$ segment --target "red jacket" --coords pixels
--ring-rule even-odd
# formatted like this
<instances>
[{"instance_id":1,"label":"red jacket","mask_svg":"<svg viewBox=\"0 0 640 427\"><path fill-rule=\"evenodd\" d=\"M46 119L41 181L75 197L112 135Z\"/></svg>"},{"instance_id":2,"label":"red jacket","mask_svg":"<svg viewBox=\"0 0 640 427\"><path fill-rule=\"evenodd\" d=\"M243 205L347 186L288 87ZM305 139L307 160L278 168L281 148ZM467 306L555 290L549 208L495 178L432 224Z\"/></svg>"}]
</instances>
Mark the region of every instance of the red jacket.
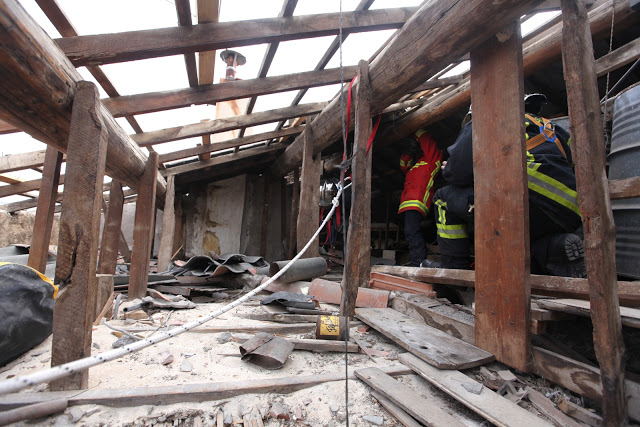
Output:
<instances>
[{"instance_id":1,"label":"red jacket","mask_svg":"<svg viewBox=\"0 0 640 427\"><path fill-rule=\"evenodd\" d=\"M442 154L433 138L425 130L418 130L414 136L418 141L424 154L414 164L411 159L404 156L401 159L401 167L406 174L404 188L401 197L401 201L398 213L404 212L408 210L417 210L424 216L426 216L432 204L433 194L432 188L434 183L435 178L440 170L442 158Z\"/></svg>"}]
</instances>

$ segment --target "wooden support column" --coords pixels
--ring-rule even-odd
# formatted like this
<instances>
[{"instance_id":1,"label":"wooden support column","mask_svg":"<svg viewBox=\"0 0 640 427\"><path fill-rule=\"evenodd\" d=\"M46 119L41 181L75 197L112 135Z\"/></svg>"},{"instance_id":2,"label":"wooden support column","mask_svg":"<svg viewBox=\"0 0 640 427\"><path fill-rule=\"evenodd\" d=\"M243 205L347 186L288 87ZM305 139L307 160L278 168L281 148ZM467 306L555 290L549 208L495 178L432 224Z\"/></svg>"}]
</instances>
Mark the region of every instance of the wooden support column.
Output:
<instances>
[{"instance_id":1,"label":"wooden support column","mask_svg":"<svg viewBox=\"0 0 640 427\"><path fill-rule=\"evenodd\" d=\"M141 178L136 205L135 221L134 228L130 270L130 279L128 292L129 300L137 298L141 298L146 295L151 247L155 211L156 177L159 157L156 152L150 152L149 156L143 177Z\"/></svg>"},{"instance_id":2,"label":"wooden support column","mask_svg":"<svg viewBox=\"0 0 640 427\"><path fill-rule=\"evenodd\" d=\"M571 133L579 202L585 234L585 252L589 286L591 317L594 328L594 347L601 371L604 421L607 426L625 425L627 416L624 388L624 345L622 337L619 304L617 296L618 289L615 262L615 227L609 199L608 183L605 168L605 147L592 43L585 5L582 0L562 0L563 34L563 63L571 125Z\"/></svg>"},{"instance_id":3,"label":"wooden support column","mask_svg":"<svg viewBox=\"0 0 640 427\"><path fill-rule=\"evenodd\" d=\"M64 204L61 215L55 282L63 289L55 304L53 324L52 367L89 356L91 352L91 338L96 302L96 271L103 181L107 148L106 129L99 117L100 108L98 91L94 84L89 82L78 82L73 103L66 169L66 179L64 189ZM50 383L52 390L86 389L88 385L88 371L84 370Z\"/></svg>"},{"instance_id":4,"label":"wooden support column","mask_svg":"<svg viewBox=\"0 0 640 427\"><path fill-rule=\"evenodd\" d=\"M319 225L319 189L321 170L321 154L313 155L313 134L311 126L311 117L307 117L307 121L301 172L301 187L299 208L299 212L297 222L297 249L299 253L314 234ZM319 256L318 247L319 238L316 238L302 258L310 258Z\"/></svg>"},{"instance_id":5,"label":"wooden support column","mask_svg":"<svg viewBox=\"0 0 640 427\"><path fill-rule=\"evenodd\" d=\"M475 209L476 313L475 344L494 354L497 360L523 371L529 371L531 359L529 319L530 315L528 189L525 157L522 44L519 23L513 23L471 52L471 93L473 105L473 138Z\"/></svg>"},{"instance_id":6,"label":"wooden support column","mask_svg":"<svg viewBox=\"0 0 640 427\"><path fill-rule=\"evenodd\" d=\"M184 248L186 244L186 220L185 216L183 212L183 199L180 195L177 199L175 203L175 228L173 245L172 250L172 260L181 250L184 254Z\"/></svg>"},{"instance_id":7,"label":"wooden support column","mask_svg":"<svg viewBox=\"0 0 640 427\"><path fill-rule=\"evenodd\" d=\"M347 243L345 272L342 283L343 297L340 309L340 315L352 317L355 313L355 303L359 287L367 287L370 273L371 237L371 171L372 151L367 152L367 144L371 129L370 98L370 85L367 61L361 60L358 65L358 74L356 92L354 151L353 164L352 204L350 213Z\"/></svg>"},{"instance_id":8,"label":"wooden support column","mask_svg":"<svg viewBox=\"0 0 640 427\"><path fill-rule=\"evenodd\" d=\"M167 178L167 189L165 199L165 204L163 214L162 232L157 265L158 272L163 272L168 270L170 261L171 261L174 238L176 227L175 200L175 176L173 174Z\"/></svg>"},{"instance_id":9,"label":"wooden support column","mask_svg":"<svg viewBox=\"0 0 640 427\"><path fill-rule=\"evenodd\" d=\"M117 180L112 180L110 188L109 201L107 209L105 209L104 219L104 223L98 268L98 273L115 275L117 259L121 237L121 229L124 199L124 195L121 184Z\"/></svg>"},{"instance_id":10,"label":"wooden support column","mask_svg":"<svg viewBox=\"0 0 640 427\"><path fill-rule=\"evenodd\" d=\"M270 181L268 173L264 173L263 176L264 187L263 196L263 208L261 221L260 248L260 255L265 258L267 250L268 227L269 211L270 187Z\"/></svg>"},{"instance_id":11,"label":"wooden support column","mask_svg":"<svg viewBox=\"0 0 640 427\"><path fill-rule=\"evenodd\" d=\"M297 252L296 248L297 236L297 228L296 228L299 209L300 191L300 175L299 168L295 167L293 173L293 177L291 211L291 216L289 248L289 259L291 259L295 256Z\"/></svg>"},{"instance_id":12,"label":"wooden support column","mask_svg":"<svg viewBox=\"0 0 640 427\"><path fill-rule=\"evenodd\" d=\"M56 198L57 198L61 164L63 159L63 154L53 147L48 147L46 151L44 166L40 187L38 203L31 245L29 253L28 265L33 268L44 274L45 272L52 229L54 218Z\"/></svg>"}]
</instances>

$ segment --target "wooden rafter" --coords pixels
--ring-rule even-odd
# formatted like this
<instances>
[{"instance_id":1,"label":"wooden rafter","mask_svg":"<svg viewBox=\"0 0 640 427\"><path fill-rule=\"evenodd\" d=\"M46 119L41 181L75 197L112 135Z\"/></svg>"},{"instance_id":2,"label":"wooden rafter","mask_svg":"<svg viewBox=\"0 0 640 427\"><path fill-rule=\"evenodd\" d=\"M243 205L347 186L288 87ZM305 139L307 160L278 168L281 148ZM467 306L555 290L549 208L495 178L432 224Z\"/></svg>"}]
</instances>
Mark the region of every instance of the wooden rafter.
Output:
<instances>
[{"instance_id":1,"label":"wooden rafter","mask_svg":"<svg viewBox=\"0 0 640 427\"><path fill-rule=\"evenodd\" d=\"M189 0L176 0L175 3L178 19L178 24L184 27L188 27L192 26L191 9ZM185 53L184 57L188 80L190 88L198 86L197 66L196 65L195 53L191 52L192 53Z\"/></svg>"},{"instance_id":2,"label":"wooden rafter","mask_svg":"<svg viewBox=\"0 0 640 427\"><path fill-rule=\"evenodd\" d=\"M335 35L339 33L340 17L338 13L332 13L297 17L262 19L247 21L199 24L189 27L179 27L65 38L55 40L75 66L98 65L173 55L190 52L228 48L298 39ZM417 8L398 8L370 11L348 12L342 15L342 24L343 30L354 32L363 32L399 28L412 16ZM239 33L238 28L244 28Z\"/></svg>"},{"instance_id":3,"label":"wooden rafter","mask_svg":"<svg viewBox=\"0 0 640 427\"><path fill-rule=\"evenodd\" d=\"M207 85L213 83L213 79L215 67L215 51L207 51L203 52L199 52L199 73L198 77L200 85ZM213 23L217 22L219 17L219 0L198 0L197 3L198 24Z\"/></svg>"}]
</instances>

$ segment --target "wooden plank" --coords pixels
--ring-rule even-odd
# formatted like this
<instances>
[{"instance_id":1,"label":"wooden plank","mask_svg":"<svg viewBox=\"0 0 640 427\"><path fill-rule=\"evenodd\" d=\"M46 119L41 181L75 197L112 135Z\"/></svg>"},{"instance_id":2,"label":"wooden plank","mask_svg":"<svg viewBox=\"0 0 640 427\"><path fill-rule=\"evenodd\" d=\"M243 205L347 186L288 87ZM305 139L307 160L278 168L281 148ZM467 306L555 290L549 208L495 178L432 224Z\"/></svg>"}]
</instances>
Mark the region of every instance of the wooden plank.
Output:
<instances>
[{"instance_id":1,"label":"wooden plank","mask_svg":"<svg viewBox=\"0 0 640 427\"><path fill-rule=\"evenodd\" d=\"M305 350L319 352L345 352L345 341L338 341L314 339L287 338L287 340L293 343L295 350ZM346 351L350 353L355 353L359 352L359 346L356 344L351 342L347 342L346 347Z\"/></svg>"},{"instance_id":2,"label":"wooden plank","mask_svg":"<svg viewBox=\"0 0 640 427\"><path fill-rule=\"evenodd\" d=\"M136 209L132 248L128 294L130 299L141 298L146 295L147 284L147 280L149 272L149 263L151 251L152 237L154 232L156 192L156 178L159 155L153 151L149 156L147 168L140 184L140 190L136 204Z\"/></svg>"},{"instance_id":3,"label":"wooden plank","mask_svg":"<svg viewBox=\"0 0 640 427\"><path fill-rule=\"evenodd\" d=\"M0 397L0 408L9 409L29 404L45 402L59 398L67 398L70 406L74 406L91 404L115 407L130 407L148 404L157 406L178 403L211 401L227 399L247 394L274 393L285 394L333 381L344 381L346 375L344 371L338 372L300 376L259 379L252 379L211 383L128 388L116 389L91 389L78 394L78 391L17 393ZM380 368L381 371L393 376L410 374L411 370L402 365L394 365ZM356 378L351 368L347 375L351 380Z\"/></svg>"},{"instance_id":4,"label":"wooden plank","mask_svg":"<svg viewBox=\"0 0 640 427\"><path fill-rule=\"evenodd\" d=\"M96 292L96 272L103 180L107 150L106 132L101 121L95 120L100 107L97 88L91 82L78 82L73 107L66 174L68 178L64 191L65 203L61 216L55 280L62 290L56 302L53 319L53 339L51 365L55 366L90 356L92 327L95 316ZM51 390L83 389L88 387L88 371L84 370L51 382Z\"/></svg>"},{"instance_id":5,"label":"wooden plank","mask_svg":"<svg viewBox=\"0 0 640 427\"><path fill-rule=\"evenodd\" d=\"M124 194L122 190L122 186L117 180L112 180L110 186L109 201L108 208L105 210L103 231L100 252L100 257L97 271L101 274L115 274L118 255L122 231L121 230L124 201Z\"/></svg>"},{"instance_id":6,"label":"wooden plank","mask_svg":"<svg viewBox=\"0 0 640 427\"><path fill-rule=\"evenodd\" d=\"M198 60L199 72L198 77L200 85L212 84L215 67L215 51L209 51L205 52L199 52L199 62ZM219 10L220 5L219 0L197 0L198 25L199 24L218 22Z\"/></svg>"},{"instance_id":7,"label":"wooden plank","mask_svg":"<svg viewBox=\"0 0 640 427\"><path fill-rule=\"evenodd\" d=\"M270 191L270 175L267 173L263 173L263 207L261 217L260 242L260 255L265 257L267 252L267 245L268 225L269 215Z\"/></svg>"},{"instance_id":8,"label":"wooden plank","mask_svg":"<svg viewBox=\"0 0 640 427\"><path fill-rule=\"evenodd\" d=\"M84 80L65 56L39 25L26 13L19 3L8 0L1 0L0 5L0 37L4 40L0 47L1 55L9 59L2 62L0 69L0 92L4 94L0 99L0 118L18 127L33 137L66 153L70 127L73 101L77 82ZM126 134L104 107L100 106L96 112L97 116L104 124L108 140L108 149L106 173L135 189L143 172L147 156ZM158 184L158 194L160 198L164 197L164 179L160 176Z\"/></svg>"},{"instance_id":9,"label":"wooden plank","mask_svg":"<svg viewBox=\"0 0 640 427\"><path fill-rule=\"evenodd\" d=\"M12 125L2 120L0 120L0 135L19 132L21 131Z\"/></svg>"},{"instance_id":10,"label":"wooden plank","mask_svg":"<svg viewBox=\"0 0 640 427\"><path fill-rule=\"evenodd\" d=\"M470 0L463 2L452 0L441 0L437 2L425 2L407 22L384 50L371 64L369 71L372 89L371 98L372 115L377 113L398 99L399 94L407 93L449 64L452 58L460 57L484 42L489 34L495 34L533 7L539 0L516 1L512 0L496 3L489 0ZM314 144L314 153L327 147L341 136L341 110L339 96L313 122L318 137ZM283 175L301 162L302 154L303 137L301 134L272 167L273 174ZM464 17L472 15L474 19L470 21ZM345 99L348 88L344 88ZM413 45L415 49L406 49ZM446 49L439 48L446 45Z\"/></svg>"},{"instance_id":11,"label":"wooden plank","mask_svg":"<svg viewBox=\"0 0 640 427\"><path fill-rule=\"evenodd\" d=\"M402 27L417 8L395 8L371 11L343 12L340 20L340 13L333 13L291 17L256 19L256 20L199 24L189 27L178 27L64 38L54 40L75 66L108 64L201 51L211 51L219 49L231 49L237 47L332 35L338 35L341 21L343 31L360 32L375 31ZM239 33L238 28L244 28Z\"/></svg>"},{"instance_id":12,"label":"wooden plank","mask_svg":"<svg viewBox=\"0 0 640 427\"><path fill-rule=\"evenodd\" d=\"M640 58L640 37L623 46L599 58L596 62L596 66L595 70L598 77L615 70Z\"/></svg>"},{"instance_id":13,"label":"wooden plank","mask_svg":"<svg viewBox=\"0 0 640 427\"><path fill-rule=\"evenodd\" d=\"M432 269L426 268L417 269L409 267L389 266L372 266L372 272L376 272L395 275L423 282L469 287L475 287L475 272L467 270ZM589 299L589 289L587 279L531 275L530 282L533 293L540 295L585 299ZM640 307L640 282L618 281L618 297L622 305L632 307Z\"/></svg>"},{"instance_id":14,"label":"wooden plank","mask_svg":"<svg viewBox=\"0 0 640 427\"><path fill-rule=\"evenodd\" d=\"M112 296L114 292L114 280L112 274L96 274L97 280L96 304L95 308L94 321L98 319L104 308L107 303Z\"/></svg>"},{"instance_id":15,"label":"wooden plank","mask_svg":"<svg viewBox=\"0 0 640 427\"><path fill-rule=\"evenodd\" d=\"M178 19L178 24L183 27L191 27L192 23L190 3L189 0L176 0L175 3ZM194 87L198 87L198 79L195 53L191 52L192 53L185 53L184 57L189 86Z\"/></svg>"},{"instance_id":16,"label":"wooden plank","mask_svg":"<svg viewBox=\"0 0 640 427\"><path fill-rule=\"evenodd\" d=\"M556 311L573 314L585 317L590 317L590 302L588 301L571 299L558 299L556 300L538 300L537 302L541 307ZM623 325L635 328L640 328L640 309L637 309L625 307L620 307L621 323Z\"/></svg>"},{"instance_id":17,"label":"wooden plank","mask_svg":"<svg viewBox=\"0 0 640 427\"><path fill-rule=\"evenodd\" d=\"M299 208L297 222L297 230L296 232L298 253L302 250L312 237L317 229L319 222L319 192L318 190L322 171L321 154L314 155L313 150L313 133L307 124L306 130L305 149L301 171L301 186ZM302 258L311 258L319 256L318 250L319 240L317 236L307 250L302 256Z\"/></svg>"},{"instance_id":18,"label":"wooden plank","mask_svg":"<svg viewBox=\"0 0 640 427\"><path fill-rule=\"evenodd\" d=\"M40 190L45 177L43 175L43 179L39 179L26 181L17 182L10 185L4 186L0 186L0 197L5 197L25 193L31 191ZM64 182L64 175L60 175L58 172L58 185L62 185ZM61 159L60 163L62 163L62 152L61 155Z\"/></svg>"},{"instance_id":19,"label":"wooden plank","mask_svg":"<svg viewBox=\"0 0 640 427\"><path fill-rule=\"evenodd\" d=\"M29 256L28 265L33 268L44 274L45 272L54 219L54 213L60 175L60 169L63 158L63 154L52 147L48 147L45 162L42 178L42 188L40 189L31 245L29 252Z\"/></svg>"},{"instance_id":20,"label":"wooden plank","mask_svg":"<svg viewBox=\"0 0 640 427\"><path fill-rule=\"evenodd\" d=\"M412 354L405 353L398 356L400 361L411 368L419 375L444 392L486 419L494 425L508 427L516 425L539 426L549 426L549 423L489 389L483 386L479 395L469 391L464 387L464 383L477 383L472 379L458 370L442 370L435 368Z\"/></svg>"},{"instance_id":21,"label":"wooden plank","mask_svg":"<svg viewBox=\"0 0 640 427\"><path fill-rule=\"evenodd\" d=\"M590 292L591 316L594 329L594 347L601 371L603 388L603 417L607 425L622 425L626 419L626 401L624 397L624 344L622 336L619 303L617 297L617 279L615 259L615 227L608 193L605 160L605 146L600 108L592 40L586 9L582 0L562 0L563 29L562 34L562 53L573 144L572 148L580 207L585 233L585 261Z\"/></svg>"},{"instance_id":22,"label":"wooden plank","mask_svg":"<svg viewBox=\"0 0 640 427\"><path fill-rule=\"evenodd\" d=\"M535 373L548 380L596 402L602 401L602 390L600 370L594 367L534 346L532 348ZM628 415L632 419L640 422L640 384L625 379L625 395L627 403Z\"/></svg>"},{"instance_id":23,"label":"wooden plank","mask_svg":"<svg viewBox=\"0 0 640 427\"><path fill-rule=\"evenodd\" d=\"M296 233L297 231L297 222L299 209L300 191L300 175L299 168L294 168L293 175L291 210L289 237L289 259L292 259L297 253L296 247L297 237Z\"/></svg>"},{"instance_id":24,"label":"wooden plank","mask_svg":"<svg viewBox=\"0 0 640 427\"><path fill-rule=\"evenodd\" d=\"M43 166L45 161L46 149L41 151L29 152L25 153L0 156L0 173L5 173L20 170Z\"/></svg>"},{"instance_id":25,"label":"wooden plank","mask_svg":"<svg viewBox=\"0 0 640 427\"><path fill-rule=\"evenodd\" d=\"M609 180L608 184L609 190L609 197L611 200L618 199L624 199L636 197L640 197L640 177L634 177L630 178L613 180Z\"/></svg>"},{"instance_id":26,"label":"wooden plank","mask_svg":"<svg viewBox=\"0 0 640 427\"><path fill-rule=\"evenodd\" d=\"M363 368L355 371L356 376L376 391L408 413L420 422L428 426L462 426L466 425L429 400L422 397L411 388L395 380L377 368Z\"/></svg>"},{"instance_id":27,"label":"wooden plank","mask_svg":"<svg viewBox=\"0 0 640 427\"><path fill-rule=\"evenodd\" d=\"M170 175L167 179L167 189L163 214L162 233L158 257L157 268L159 272L168 270L170 261L173 254L172 248L174 240L176 222L175 207L175 177Z\"/></svg>"},{"instance_id":28,"label":"wooden plank","mask_svg":"<svg viewBox=\"0 0 640 427\"><path fill-rule=\"evenodd\" d=\"M483 350L475 347L446 333L426 325L392 309L364 308L357 308L356 315L359 319L368 324L407 350L431 364L442 369L463 369L481 365L487 362L494 360L494 356Z\"/></svg>"},{"instance_id":29,"label":"wooden plank","mask_svg":"<svg viewBox=\"0 0 640 427\"><path fill-rule=\"evenodd\" d=\"M358 83L355 99L355 129L352 168L352 200L346 248L346 263L341 287L346 290L343 295L340 307L340 316L354 316L359 287L368 287L371 262L371 195L372 151L368 149L367 144L372 129L370 109L370 93L371 89L368 72L369 66L367 61L361 60L358 65Z\"/></svg>"},{"instance_id":30,"label":"wooden plank","mask_svg":"<svg viewBox=\"0 0 640 427\"><path fill-rule=\"evenodd\" d=\"M554 403L539 392L527 386L526 390L528 399L533 405L537 409L542 413L547 416L548 419L553 420L554 424L563 427L580 427L581 425L570 418L555 407Z\"/></svg>"},{"instance_id":31,"label":"wooden plank","mask_svg":"<svg viewBox=\"0 0 640 427\"><path fill-rule=\"evenodd\" d=\"M147 132L140 134L132 135L132 139L141 146L145 146L184 139L209 134L213 134L237 129L244 127L253 126L272 122L316 113L322 110L327 104L324 102L317 103L305 104L294 107L288 107L262 112L254 113L247 115L236 116L171 128Z\"/></svg>"},{"instance_id":32,"label":"wooden plank","mask_svg":"<svg viewBox=\"0 0 640 427\"><path fill-rule=\"evenodd\" d=\"M241 326L232 326L197 328L190 331L192 332L201 333L236 332L243 332L252 333L265 332L275 334L291 334L315 332L316 324L302 323L296 324L274 324L276 325L265 324Z\"/></svg>"},{"instance_id":33,"label":"wooden plank","mask_svg":"<svg viewBox=\"0 0 640 427\"><path fill-rule=\"evenodd\" d=\"M519 23L514 23L471 52L471 93L476 117L492 117L494 120L473 120L473 161L474 165L476 290L475 307L476 322L475 345L494 354L497 360L526 372L530 363L530 335L529 234L527 177L525 157L522 47ZM503 75L499 80L495 75ZM503 194L511 194L507 199Z\"/></svg>"},{"instance_id":34,"label":"wooden plank","mask_svg":"<svg viewBox=\"0 0 640 427\"><path fill-rule=\"evenodd\" d=\"M370 275L370 282L369 286L373 288L389 290L399 290L404 292L417 293L421 293L432 297L436 296L433 286L429 284L414 281L386 274L372 272Z\"/></svg>"},{"instance_id":35,"label":"wooden plank","mask_svg":"<svg viewBox=\"0 0 640 427\"><path fill-rule=\"evenodd\" d=\"M115 97L102 99L103 103L115 117L133 114L141 114L185 107L195 104L213 104L219 102L240 99L248 97L282 92L302 88L317 87L341 82L341 71L338 67L328 70L314 71L244 80L225 81L224 83L214 84L192 88ZM354 77L357 70L355 66L344 67L344 79L348 80Z\"/></svg>"},{"instance_id":36,"label":"wooden plank","mask_svg":"<svg viewBox=\"0 0 640 427\"><path fill-rule=\"evenodd\" d=\"M372 391L371 395L390 413L405 427L421 427L423 425L418 422L405 411L390 400L386 398L376 391Z\"/></svg>"},{"instance_id":37,"label":"wooden plank","mask_svg":"<svg viewBox=\"0 0 640 427\"><path fill-rule=\"evenodd\" d=\"M568 400L564 399L560 399L558 402L558 407L561 411L570 416L582 422L594 427L598 427L603 425L603 421L602 417Z\"/></svg>"}]
</instances>

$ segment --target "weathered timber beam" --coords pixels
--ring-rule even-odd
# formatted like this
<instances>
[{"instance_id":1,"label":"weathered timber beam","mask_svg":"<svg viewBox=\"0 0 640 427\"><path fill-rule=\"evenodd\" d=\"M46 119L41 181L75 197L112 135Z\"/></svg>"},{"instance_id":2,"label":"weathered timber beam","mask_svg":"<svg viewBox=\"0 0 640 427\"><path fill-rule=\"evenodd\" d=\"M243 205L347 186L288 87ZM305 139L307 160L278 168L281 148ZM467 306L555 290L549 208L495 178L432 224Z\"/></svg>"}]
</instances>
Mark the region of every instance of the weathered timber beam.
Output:
<instances>
[{"instance_id":1,"label":"weathered timber beam","mask_svg":"<svg viewBox=\"0 0 640 427\"><path fill-rule=\"evenodd\" d=\"M191 9L189 0L177 0L175 3L178 20L179 25L185 27L192 27ZM196 64L195 53L191 52L192 53L185 53L184 57L188 80L190 87L197 87L198 83L197 68Z\"/></svg>"},{"instance_id":2,"label":"weathered timber beam","mask_svg":"<svg viewBox=\"0 0 640 427\"><path fill-rule=\"evenodd\" d=\"M0 205L0 209L5 210L10 213L11 213L36 207L38 203L39 198L37 197L29 200ZM63 192L58 192L56 196L56 202L61 202L62 198ZM108 191L110 184L103 184L103 191ZM130 189L126 191L130 194L136 194L138 191Z\"/></svg>"},{"instance_id":3,"label":"weathered timber beam","mask_svg":"<svg viewBox=\"0 0 640 427\"><path fill-rule=\"evenodd\" d=\"M0 156L0 173L3 173L43 166L44 162L46 150L31 152L17 154L12 154L4 156Z\"/></svg>"},{"instance_id":4,"label":"weathered timber beam","mask_svg":"<svg viewBox=\"0 0 640 427\"><path fill-rule=\"evenodd\" d=\"M163 154L160 155L160 162L167 162L195 156L200 154L216 152L226 149L238 147L249 144L297 134L301 133L305 126L298 126L286 128L278 131L267 132L218 142L205 146L205 145Z\"/></svg>"},{"instance_id":5,"label":"weathered timber beam","mask_svg":"<svg viewBox=\"0 0 640 427\"><path fill-rule=\"evenodd\" d=\"M511 0L498 3L487 0L475 0L460 2L453 0L441 0L437 2L427 2L410 18L386 48L370 65L371 95L371 105L372 113L378 113L396 100L399 93L408 93L451 62L452 58L460 57L479 45L492 35L499 32L511 22L538 4L540 0L515 1ZM337 97L312 123L317 136L314 142L314 151L318 152L327 147L341 136L341 118L340 97ZM301 162L303 133L286 150L272 168L274 175L283 175Z\"/></svg>"},{"instance_id":6,"label":"weathered timber beam","mask_svg":"<svg viewBox=\"0 0 640 427\"><path fill-rule=\"evenodd\" d=\"M372 272L384 273L423 282L469 287L475 287L475 271L459 270L402 267L396 266L372 266ZM582 299L589 299L589 287L587 279L550 276L531 275L530 282L533 294L550 296L567 297ZM618 281L618 297L621 305L633 307L640 307L640 282L634 282Z\"/></svg>"},{"instance_id":7,"label":"weathered timber beam","mask_svg":"<svg viewBox=\"0 0 640 427\"><path fill-rule=\"evenodd\" d=\"M41 186L42 179L38 179L34 180L26 181L15 184L4 186L0 186L0 197L3 197L20 194L25 192L39 190ZM64 175L60 175L58 185L64 184Z\"/></svg>"},{"instance_id":8,"label":"weathered timber beam","mask_svg":"<svg viewBox=\"0 0 640 427\"><path fill-rule=\"evenodd\" d=\"M631 42L603 56L597 60L596 67L596 72L598 77L615 70L639 58L640 58L640 37Z\"/></svg>"},{"instance_id":9,"label":"weathered timber beam","mask_svg":"<svg viewBox=\"0 0 640 427\"><path fill-rule=\"evenodd\" d=\"M214 120L209 120L198 123L139 134L132 135L131 138L141 146L147 146L204 135L217 133L252 126L303 116L316 113L322 110L328 103L322 102L320 103L305 104L294 107L288 107L246 115Z\"/></svg>"},{"instance_id":10,"label":"weathered timber beam","mask_svg":"<svg viewBox=\"0 0 640 427\"><path fill-rule=\"evenodd\" d=\"M66 154L68 144L72 105L76 90L76 83L84 80L66 57L44 31L24 10L19 3L8 0L0 0L0 58L0 118ZM107 174L134 188L136 188L143 173L147 156L128 136L104 107L100 106L96 113L96 119L104 123L103 127L108 141ZM159 198L164 197L165 185L164 179L160 177L158 182Z\"/></svg>"},{"instance_id":11,"label":"weathered timber beam","mask_svg":"<svg viewBox=\"0 0 640 427\"><path fill-rule=\"evenodd\" d=\"M4 121L0 120L0 135L18 132L21 131L12 125Z\"/></svg>"},{"instance_id":12,"label":"weathered timber beam","mask_svg":"<svg viewBox=\"0 0 640 427\"><path fill-rule=\"evenodd\" d=\"M216 56L215 58L216 51L207 51L205 52L199 52L198 57L198 84L203 85L212 84L214 75ZM217 22L219 18L220 0L197 0L197 18L198 24Z\"/></svg>"},{"instance_id":13,"label":"weathered timber beam","mask_svg":"<svg viewBox=\"0 0 640 427\"><path fill-rule=\"evenodd\" d=\"M455 77L444 78L431 80L425 82L412 90L412 92L420 92L425 90L437 88L446 86L451 85L455 85L460 83L465 79L459 75Z\"/></svg>"},{"instance_id":14,"label":"weathered timber beam","mask_svg":"<svg viewBox=\"0 0 640 427\"><path fill-rule=\"evenodd\" d=\"M212 50L332 35L338 35L341 21L343 31L361 32L400 28L411 16L417 8L396 8L371 11L344 12L341 19L339 13L262 19L243 21L200 24L188 27L179 27L96 35L57 39L57 43L75 66L96 65L129 61L201 51Z\"/></svg>"},{"instance_id":15,"label":"weathered timber beam","mask_svg":"<svg viewBox=\"0 0 640 427\"><path fill-rule=\"evenodd\" d=\"M161 172L167 177L173 175L185 174L186 173L215 166L222 166L227 163L234 162L283 150L284 146L276 144L269 146L265 146L244 150L234 153L218 156L207 160L190 163L183 165L167 168Z\"/></svg>"},{"instance_id":16,"label":"weathered timber beam","mask_svg":"<svg viewBox=\"0 0 640 427\"><path fill-rule=\"evenodd\" d=\"M612 180L609 181L609 196L611 200L618 199L623 199L636 197L640 197L640 177L633 177L631 178Z\"/></svg>"},{"instance_id":17,"label":"weathered timber beam","mask_svg":"<svg viewBox=\"0 0 640 427\"><path fill-rule=\"evenodd\" d=\"M395 142L414 132L421 127L430 125L448 116L461 108L468 107L471 101L468 79L464 82L459 84L453 92L437 96L435 100L416 109L401 119L395 122L393 128L387 128L377 139L385 144ZM562 24L559 23L525 43L524 48L524 71L525 77L532 74L544 66L561 59L561 36ZM592 36L595 40L609 35L611 20L611 1L594 8L588 13ZM635 14L626 0L615 0L615 25L620 26ZM600 64L597 60L596 65Z\"/></svg>"},{"instance_id":18,"label":"weathered timber beam","mask_svg":"<svg viewBox=\"0 0 640 427\"><path fill-rule=\"evenodd\" d=\"M225 101L298 89L308 87L314 87L338 83L341 81L341 69L335 69L306 72L286 75L245 80L236 80L223 83L178 90L116 97L103 99L102 103L107 107L114 117L118 117L129 114L140 114L184 107L195 104L211 104L221 101ZM356 66L344 67L344 78L350 80L355 75Z\"/></svg>"}]
</instances>

